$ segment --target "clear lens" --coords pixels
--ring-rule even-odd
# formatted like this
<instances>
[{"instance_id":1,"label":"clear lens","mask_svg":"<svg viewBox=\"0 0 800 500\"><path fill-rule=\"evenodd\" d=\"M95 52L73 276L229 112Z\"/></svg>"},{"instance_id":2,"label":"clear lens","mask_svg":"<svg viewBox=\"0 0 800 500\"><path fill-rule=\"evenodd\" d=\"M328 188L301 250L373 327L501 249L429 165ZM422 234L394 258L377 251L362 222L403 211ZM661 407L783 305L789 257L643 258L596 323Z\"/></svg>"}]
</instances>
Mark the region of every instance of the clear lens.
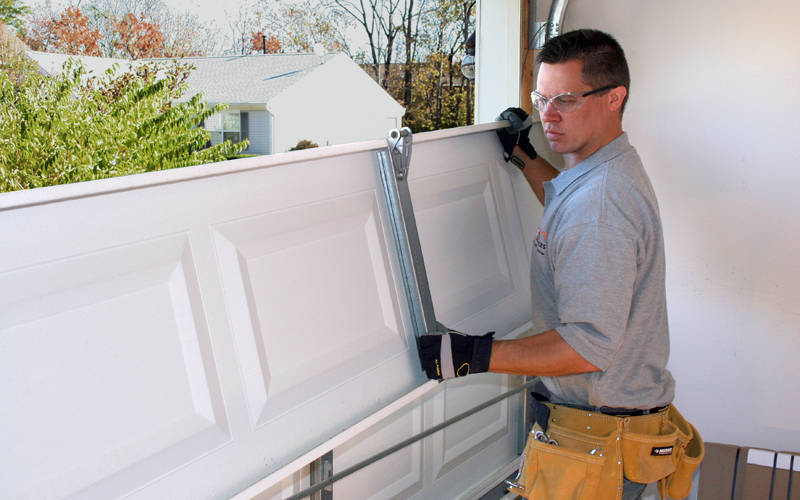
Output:
<instances>
[{"instance_id":1,"label":"clear lens","mask_svg":"<svg viewBox=\"0 0 800 500\"><path fill-rule=\"evenodd\" d=\"M540 112L544 112L548 105L548 104L552 104L559 113L569 113L579 109L586 98L570 93L564 93L549 99L534 92L531 96L533 107Z\"/></svg>"},{"instance_id":2,"label":"clear lens","mask_svg":"<svg viewBox=\"0 0 800 500\"><path fill-rule=\"evenodd\" d=\"M564 94L557 96L552 99L553 104L559 112L564 113L568 113L576 110L581 104L581 100L576 96L568 94Z\"/></svg>"},{"instance_id":3,"label":"clear lens","mask_svg":"<svg viewBox=\"0 0 800 500\"><path fill-rule=\"evenodd\" d=\"M543 112L547 105L547 99L535 93L532 93L531 96L533 107L539 111Z\"/></svg>"}]
</instances>

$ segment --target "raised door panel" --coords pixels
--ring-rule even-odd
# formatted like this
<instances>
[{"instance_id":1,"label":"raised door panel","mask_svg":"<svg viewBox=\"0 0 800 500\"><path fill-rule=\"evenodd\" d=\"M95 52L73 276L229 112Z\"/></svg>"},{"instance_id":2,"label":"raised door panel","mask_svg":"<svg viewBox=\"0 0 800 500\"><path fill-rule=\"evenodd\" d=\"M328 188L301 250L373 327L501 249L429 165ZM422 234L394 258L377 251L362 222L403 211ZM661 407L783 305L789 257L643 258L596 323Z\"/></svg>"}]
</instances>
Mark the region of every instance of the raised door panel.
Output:
<instances>
[{"instance_id":1,"label":"raised door panel","mask_svg":"<svg viewBox=\"0 0 800 500\"><path fill-rule=\"evenodd\" d=\"M0 464L0 498L226 498L249 487L423 383L374 152L384 145L379 141L304 152L0 195ZM410 185L439 320L470 333L508 332L526 322L529 314L526 254L512 170L500 161L494 133L483 127L460 133L423 135L414 147ZM426 491L452 491L445 478L477 477L470 454L499 460L506 455L487 450L514 448L507 426L514 413L508 408L477 415L434 446L419 444L398 455L396 466L375 474L375 498L423 497ZM445 415L444 403L416 407L340 452L342 461L355 460L356 448L372 451ZM479 401L501 386L487 392L479 387L466 389L452 401ZM298 488L308 479L279 479L273 497Z\"/></svg>"},{"instance_id":2,"label":"raised door panel","mask_svg":"<svg viewBox=\"0 0 800 500\"><path fill-rule=\"evenodd\" d=\"M416 357L409 355L412 337L373 146L358 150L294 155L297 160L281 165L281 157L266 157L238 163L198 167L26 193L0 196L0 377L0 498L227 498L425 382Z\"/></svg>"},{"instance_id":3,"label":"raised door panel","mask_svg":"<svg viewBox=\"0 0 800 500\"><path fill-rule=\"evenodd\" d=\"M472 334L493 330L504 336L530 319L527 240L532 216L528 206L532 193L518 169L494 160L502 155L493 132L475 132L473 128L457 134L437 132L415 135L411 163L410 190L437 319ZM521 395L494 405L375 463L334 485L334 498L404 499L411 498L455 498L489 480L518 458ZM333 450L334 471L339 471L510 389L517 377L484 374L445 382L408 407ZM424 417L424 428L420 429L420 414Z\"/></svg>"},{"instance_id":4,"label":"raised door panel","mask_svg":"<svg viewBox=\"0 0 800 500\"><path fill-rule=\"evenodd\" d=\"M481 334L491 330L504 335L530 320L530 293L527 266L528 258L513 181L516 172L497 158L501 158L501 150L493 131L444 137L440 133L422 134L414 145L409 178L409 185L437 319L449 327L456 327L469 334Z\"/></svg>"},{"instance_id":5,"label":"raised door panel","mask_svg":"<svg viewBox=\"0 0 800 500\"><path fill-rule=\"evenodd\" d=\"M434 482L439 480L471 458L490 446L500 441L508 440L515 444L517 435L516 430L518 414L514 411L510 411L510 401L504 400L450 426L433 436L430 444L432 448L432 473ZM432 394L426 406L427 411L428 427L453 417L509 390L509 376L504 376L489 374L480 374L467 379L459 379L448 382L446 388L437 394Z\"/></svg>"},{"instance_id":6,"label":"raised door panel","mask_svg":"<svg viewBox=\"0 0 800 500\"><path fill-rule=\"evenodd\" d=\"M349 498L367 500L400 500L409 498L423 490L423 441L418 441L345 478L334 484L333 493L335 498ZM418 400L359 434L359 435L333 450L334 472L341 471L383 451L390 446L412 437L422 431L423 410L422 401Z\"/></svg>"},{"instance_id":7,"label":"raised door panel","mask_svg":"<svg viewBox=\"0 0 800 500\"><path fill-rule=\"evenodd\" d=\"M425 495L416 498L456 498L487 484L487 481L501 481L500 475L518 460L518 449L522 426L521 411L522 397L518 395L503 400L464 419L427 438L426 449L427 470L429 477ZM440 389L426 395L426 428L436 425L511 389L518 378L505 375L481 374L449 381Z\"/></svg>"},{"instance_id":8,"label":"raised door panel","mask_svg":"<svg viewBox=\"0 0 800 500\"><path fill-rule=\"evenodd\" d=\"M123 496L127 486L145 477L164 474L199 457L232 440L210 342L189 236L184 233L140 242L32 266L0 274L0 395L4 415L0 441L3 451L3 494L24 492L33 497L61 496L83 490L88 495L99 487L107 496Z\"/></svg>"}]
</instances>

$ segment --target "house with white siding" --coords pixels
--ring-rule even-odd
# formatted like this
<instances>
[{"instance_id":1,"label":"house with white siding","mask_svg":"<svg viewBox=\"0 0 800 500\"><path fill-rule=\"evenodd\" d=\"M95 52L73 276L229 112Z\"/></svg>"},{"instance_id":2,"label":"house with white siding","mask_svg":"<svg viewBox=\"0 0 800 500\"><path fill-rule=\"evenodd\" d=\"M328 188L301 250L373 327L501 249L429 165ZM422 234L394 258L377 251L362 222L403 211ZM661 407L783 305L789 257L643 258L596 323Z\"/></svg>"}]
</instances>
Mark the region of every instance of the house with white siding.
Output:
<instances>
[{"instance_id":1,"label":"house with white siding","mask_svg":"<svg viewBox=\"0 0 800 500\"><path fill-rule=\"evenodd\" d=\"M228 103L229 109L205 122L205 126L211 133L212 145L228 139L235 142L247 138L250 144L245 153L268 154L287 151L301 140L308 140L322 146L348 143L386 137L387 131L400 127L405 110L344 53L322 55L310 54L271 54L186 58L196 68L187 79L189 87L185 99L201 91L208 104Z\"/></svg>"},{"instance_id":2,"label":"house with white siding","mask_svg":"<svg viewBox=\"0 0 800 500\"><path fill-rule=\"evenodd\" d=\"M237 142L247 138L250 146L242 152L253 154L269 154L287 151L301 140L308 140L322 146L350 143L386 137L389 130L401 127L405 109L344 53L332 53L321 56L311 53L305 54L268 54L210 57L194 57L181 60L196 67L187 80L189 88L183 99L187 100L201 91L207 104L228 103L228 109L206 121L204 125L211 133L212 145L228 139ZM29 55L47 73L60 71L65 61L73 56L30 51ZM116 59L80 56L80 60L95 74L101 74L115 63L124 68L130 61ZM167 61L167 59L147 59L134 62Z\"/></svg>"}]
</instances>

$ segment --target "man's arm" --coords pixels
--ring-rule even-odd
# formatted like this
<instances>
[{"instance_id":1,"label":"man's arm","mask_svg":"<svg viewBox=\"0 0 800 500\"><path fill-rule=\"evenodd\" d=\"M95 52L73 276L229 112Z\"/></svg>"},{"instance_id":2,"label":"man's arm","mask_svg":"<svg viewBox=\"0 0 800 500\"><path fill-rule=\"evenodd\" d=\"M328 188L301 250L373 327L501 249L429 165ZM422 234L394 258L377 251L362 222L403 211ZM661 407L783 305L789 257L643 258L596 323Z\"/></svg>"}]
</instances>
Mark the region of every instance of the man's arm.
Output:
<instances>
[{"instance_id":1,"label":"man's arm","mask_svg":"<svg viewBox=\"0 0 800 500\"><path fill-rule=\"evenodd\" d=\"M519 146L515 146L512 154L523 161L525 165L522 172L540 203L544 204L544 192L543 183L551 180L559 174L559 171L538 154L535 159L531 160L527 154Z\"/></svg>"},{"instance_id":2,"label":"man's arm","mask_svg":"<svg viewBox=\"0 0 800 500\"><path fill-rule=\"evenodd\" d=\"M576 351L553 329L540 334L514 340L500 341L493 341L489 368L490 372L530 376L557 376L600 371L596 366L587 361Z\"/></svg>"},{"instance_id":3,"label":"man's arm","mask_svg":"<svg viewBox=\"0 0 800 500\"><path fill-rule=\"evenodd\" d=\"M419 337L419 353L422 366L429 378L439 380L463 376L473 373L492 372L531 376L556 376L601 371L597 367L583 358L554 330L517 340L501 341L493 341L492 336L494 331L482 336L472 336L448 329L443 326L436 332Z\"/></svg>"}]
</instances>

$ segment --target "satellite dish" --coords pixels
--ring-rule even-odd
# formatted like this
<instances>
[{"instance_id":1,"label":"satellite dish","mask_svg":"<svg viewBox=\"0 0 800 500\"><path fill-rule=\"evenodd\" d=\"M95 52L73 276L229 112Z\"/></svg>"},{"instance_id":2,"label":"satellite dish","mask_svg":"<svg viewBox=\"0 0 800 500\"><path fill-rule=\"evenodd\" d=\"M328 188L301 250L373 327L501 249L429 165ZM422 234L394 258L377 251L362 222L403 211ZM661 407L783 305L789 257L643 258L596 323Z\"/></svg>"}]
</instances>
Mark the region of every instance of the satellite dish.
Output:
<instances>
[{"instance_id":1,"label":"satellite dish","mask_svg":"<svg viewBox=\"0 0 800 500\"><path fill-rule=\"evenodd\" d=\"M316 43L314 46L313 50L316 55L321 58L325 56L328 53L322 43Z\"/></svg>"}]
</instances>

